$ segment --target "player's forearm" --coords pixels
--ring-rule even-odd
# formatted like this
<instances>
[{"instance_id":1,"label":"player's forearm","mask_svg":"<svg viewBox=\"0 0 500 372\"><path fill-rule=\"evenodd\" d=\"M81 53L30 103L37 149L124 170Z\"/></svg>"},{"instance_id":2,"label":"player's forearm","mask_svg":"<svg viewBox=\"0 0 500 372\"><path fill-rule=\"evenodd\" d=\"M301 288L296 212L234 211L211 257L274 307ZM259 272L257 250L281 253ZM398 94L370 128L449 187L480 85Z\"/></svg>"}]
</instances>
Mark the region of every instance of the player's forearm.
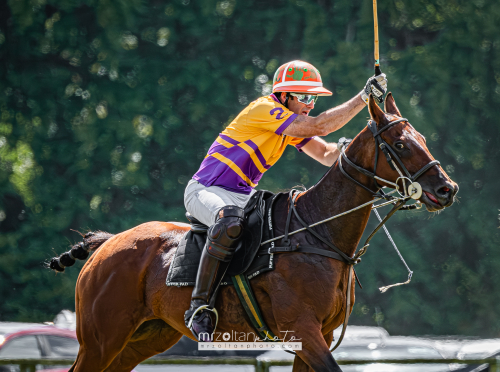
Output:
<instances>
[{"instance_id":1,"label":"player's forearm","mask_svg":"<svg viewBox=\"0 0 500 372\"><path fill-rule=\"evenodd\" d=\"M316 117L298 116L294 121L294 126L295 136L301 137L320 136L324 136L341 128L346 124L367 105L364 103L359 94L350 100L338 106L328 110Z\"/></svg>"},{"instance_id":2,"label":"player's forearm","mask_svg":"<svg viewBox=\"0 0 500 372\"><path fill-rule=\"evenodd\" d=\"M322 132L321 137L340 129L347 123L367 105L364 102L358 94L350 100L338 106L324 112L315 118L314 126L320 131Z\"/></svg>"}]
</instances>

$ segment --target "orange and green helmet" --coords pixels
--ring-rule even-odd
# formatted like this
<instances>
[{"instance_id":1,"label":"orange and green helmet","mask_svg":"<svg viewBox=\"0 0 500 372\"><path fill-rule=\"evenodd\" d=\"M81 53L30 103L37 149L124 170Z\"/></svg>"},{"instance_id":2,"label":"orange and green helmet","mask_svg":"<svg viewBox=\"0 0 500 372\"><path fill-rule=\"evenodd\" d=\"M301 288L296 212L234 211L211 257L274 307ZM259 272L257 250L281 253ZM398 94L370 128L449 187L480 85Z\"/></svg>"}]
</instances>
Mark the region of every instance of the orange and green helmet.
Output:
<instances>
[{"instance_id":1,"label":"orange and green helmet","mask_svg":"<svg viewBox=\"0 0 500 372\"><path fill-rule=\"evenodd\" d=\"M324 88L319 71L311 64L300 60L296 60L284 64L278 68L274 76L273 83L273 93L278 92L289 92L311 94L322 96L328 96L332 95L332 92Z\"/></svg>"}]
</instances>

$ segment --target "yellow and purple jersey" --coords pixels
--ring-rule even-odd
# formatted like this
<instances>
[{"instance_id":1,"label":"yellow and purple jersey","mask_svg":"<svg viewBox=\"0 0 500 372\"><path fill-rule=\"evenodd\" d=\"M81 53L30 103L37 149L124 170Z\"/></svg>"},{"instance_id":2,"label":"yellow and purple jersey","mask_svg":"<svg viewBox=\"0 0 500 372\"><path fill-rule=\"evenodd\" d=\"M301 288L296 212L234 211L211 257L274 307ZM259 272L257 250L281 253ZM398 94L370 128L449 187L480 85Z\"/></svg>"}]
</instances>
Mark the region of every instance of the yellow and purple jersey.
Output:
<instances>
[{"instance_id":1,"label":"yellow and purple jersey","mask_svg":"<svg viewBox=\"0 0 500 372\"><path fill-rule=\"evenodd\" d=\"M299 151L312 138L298 138L282 135L283 131L292 123L297 116L280 103L274 94L260 98L249 104L219 135L210 148L198 171L193 178L205 186L217 186L230 191L245 194L249 194L257 185L262 176L283 154L287 145L295 146Z\"/></svg>"}]
</instances>

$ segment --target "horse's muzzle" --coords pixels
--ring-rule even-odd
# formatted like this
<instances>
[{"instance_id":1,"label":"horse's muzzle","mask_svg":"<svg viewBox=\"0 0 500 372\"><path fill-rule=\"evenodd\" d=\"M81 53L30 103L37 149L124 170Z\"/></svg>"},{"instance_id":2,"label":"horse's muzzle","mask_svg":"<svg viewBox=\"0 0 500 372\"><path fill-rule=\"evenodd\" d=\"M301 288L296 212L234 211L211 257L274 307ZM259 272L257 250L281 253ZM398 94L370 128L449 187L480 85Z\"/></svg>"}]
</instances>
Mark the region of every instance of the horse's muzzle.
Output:
<instances>
[{"instance_id":1,"label":"horse's muzzle","mask_svg":"<svg viewBox=\"0 0 500 372\"><path fill-rule=\"evenodd\" d=\"M459 189L458 185L453 182L446 181L435 186L434 187L424 188L421 200L426 206L428 211L436 211L450 206L454 203L454 198Z\"/></svg>"}]
</instances>

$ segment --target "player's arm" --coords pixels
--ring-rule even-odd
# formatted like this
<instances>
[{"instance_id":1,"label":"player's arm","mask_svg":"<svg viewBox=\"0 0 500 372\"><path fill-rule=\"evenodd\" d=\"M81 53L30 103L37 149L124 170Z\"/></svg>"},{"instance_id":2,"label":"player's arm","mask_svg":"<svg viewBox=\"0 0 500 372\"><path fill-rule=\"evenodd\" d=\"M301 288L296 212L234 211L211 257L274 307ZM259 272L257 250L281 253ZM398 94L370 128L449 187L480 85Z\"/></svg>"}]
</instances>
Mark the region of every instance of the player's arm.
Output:
<instances>
[{"instance_id":1,"label":"player's arm","mask_svg":"<svg viewBox=\"0 0 500 372\"><path fill-rule=\"evenodd\" d=\"M313 137L308 143L304 145L301 149L305 153L322 164L329 167L332 166L340 154L337 148L337 143L328 143L322 139L317 137Z\"/></svg>"},{"instance_id":2,"label":"player's arm","mask_svg":"<svg viewBox=\"0 0 500 372\"><path fill-rule=\"evenodd\" d=\"M385 74L370 77L363 90L357 95L350 100L341 105L331 109L323 113L316 117L312 117L300 115L282 132L286 135L302 138L306 138L314 136L324 136L341 128L346 124L358 113L363 109L368 102L368 95L371 94L381 103L383 96L387 90L387 80Z\"/></svg>"},{"instance_id":3,"label":"player's arm","mask_svg":"<svg viewBox=\"0 0 500 372\"><path fill-rule=\"evenodd\" d=\"M316 136L324 136L341 128L346 124L366 106L360 94L358 94L350 100L338 106L328 110L316 117L301 115L297 116L293 122L284 130L283 134L295 137L304 138Z\"/></svg>"}]
</instances>

